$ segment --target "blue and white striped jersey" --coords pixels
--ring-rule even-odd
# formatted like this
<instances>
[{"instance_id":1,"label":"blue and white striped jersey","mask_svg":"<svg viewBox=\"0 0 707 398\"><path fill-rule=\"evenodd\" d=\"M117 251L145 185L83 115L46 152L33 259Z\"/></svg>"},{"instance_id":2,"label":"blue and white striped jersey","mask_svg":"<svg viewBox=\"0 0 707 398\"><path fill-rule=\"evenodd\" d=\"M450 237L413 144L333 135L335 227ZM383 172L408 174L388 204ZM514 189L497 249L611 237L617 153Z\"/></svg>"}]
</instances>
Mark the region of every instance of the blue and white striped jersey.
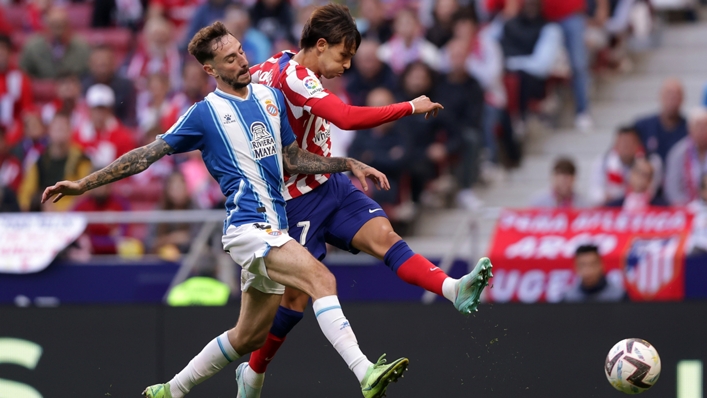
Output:
<instances>
[{"instance_id":1,"label":"blue and white striped jersey","mask_svg":"<svg viewBox=\"0 0 707 398\"><path fill-rule=\"evenodd\" d=\"M287 111L283 95L280 91L260 84L249 84L249 95L244 99L226 93L218 89L190 108L161 138L177 153L200 150L205 164L210 173L218 182L223 193L227 197L226 208L228 214L224 224L224 234L228 226L257 222L268 223L280 229L288 229L285 207L283 173L282 148L291 144L296 140L287 118Z\"/></svg>"}]
</instances>

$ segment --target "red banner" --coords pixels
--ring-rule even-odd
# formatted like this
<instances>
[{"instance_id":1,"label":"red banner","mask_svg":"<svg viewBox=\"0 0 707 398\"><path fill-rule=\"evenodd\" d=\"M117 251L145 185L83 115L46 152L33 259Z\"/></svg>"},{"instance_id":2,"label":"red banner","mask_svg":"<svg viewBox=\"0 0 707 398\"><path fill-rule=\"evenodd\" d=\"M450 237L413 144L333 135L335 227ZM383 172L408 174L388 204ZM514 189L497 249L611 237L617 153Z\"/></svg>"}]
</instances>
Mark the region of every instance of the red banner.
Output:
<instances>
[{"instance_id":1,"label":"red banner","mask_svg":"<svg viewBox=\"0 0 707 398\"><path fill-rule=\"evenodd\" d=\"M504 210L498 220L489 256L494 266L493 288L488 289L487 299L497 302L518 301L531 303L541 301L556 302L561 301L565 291L575 283L573 256L577 246L590 243L598 246L609 278L625 285L630 298L636 301L659 300L680 300L684 298L684 245L692 223L692 215L685 210L655 208L644 212L632 213L606 209L598 209L575 211L553 210Z\"/></svg>"}]
</instances>

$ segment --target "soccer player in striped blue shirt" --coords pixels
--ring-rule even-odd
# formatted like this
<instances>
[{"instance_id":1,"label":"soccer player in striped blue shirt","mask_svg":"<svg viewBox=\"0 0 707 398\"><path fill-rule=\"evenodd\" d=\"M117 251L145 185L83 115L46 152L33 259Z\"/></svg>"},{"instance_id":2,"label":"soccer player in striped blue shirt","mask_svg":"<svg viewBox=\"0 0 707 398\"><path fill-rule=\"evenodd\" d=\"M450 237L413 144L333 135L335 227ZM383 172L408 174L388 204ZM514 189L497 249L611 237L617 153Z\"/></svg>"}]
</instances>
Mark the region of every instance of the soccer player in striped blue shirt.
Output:
<instances>
[{"instance_id":1,"label":"soccer player in striped blue shirt","mask_svg":"<svg viewBox=\"0 0 707 398\"><path fill-rule=\"evenodd\" d=\"M241 45L219 21L197 32L189 44L189 51L203 66L204 70L217 80L217 89L189 109L173 127L150 144L127 153L108 166L78 181L61 181L43 191L42 203L56 195L55 202L66 195L79 195L89 190L143 171L157 160L168 154L200 150L207 169L218 182L225 196L227 215L224 225L223 247L242 268L242 296L240 317L237 325L214 339L169 382L148 387L142 394L147 398L181 398L195 386L238 358L259 348L264 343L286 286L297 288L312 297L315 314L322 331L359 380L364 397L381 397L390 382L400 378L409 361L403 357L387 365L382 357L374 364L362 353L349 323L343 313L336 294L336 283L332 274L303 247L289 236L285 209L283 172L317 174L351 171L367 188L366 177L371 178L379 188L390 188L386 176L374 169L351 158L326 158L299 149L288 121L284 96L278 91L263 85L252 84L247 61ZM249 383L247 391L239 391L238 396L259 395L259 387Z\"/></svg>"}]
</instances>

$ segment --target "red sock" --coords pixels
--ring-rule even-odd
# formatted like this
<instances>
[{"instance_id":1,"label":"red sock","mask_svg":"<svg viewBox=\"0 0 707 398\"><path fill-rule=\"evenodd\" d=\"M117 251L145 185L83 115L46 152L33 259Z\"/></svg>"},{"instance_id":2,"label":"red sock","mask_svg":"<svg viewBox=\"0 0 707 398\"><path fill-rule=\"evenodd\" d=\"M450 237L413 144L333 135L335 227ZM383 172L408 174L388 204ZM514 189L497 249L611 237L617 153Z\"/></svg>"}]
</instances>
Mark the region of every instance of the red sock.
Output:
<instances>
[{"instance_id":1,"label":"red sock","mask_svg":"<svg viewBox=\"0 0 707 398\"><path fill-rule=\"evenodd\" d=\"M265 373L267 367L284 341L285 341L285 337L281 338L269 333L265 343L260 349L251 353L249 363L250 368L259 374Z\"/></svg>"},{"instance_id":2,"label":"red sock","mask_svg":"<svg viewBox=\"0 0 707 398\"><path fill-rule=\"evenodd\" d=\"M415 254L403 263L397 270L398 277L407 283L421 287L426 290L435 293L440 296L443 296L442 289L442 285L444 281L448 276L444 271L437 267L420 254Z\"/></svg>"}]
</instances>

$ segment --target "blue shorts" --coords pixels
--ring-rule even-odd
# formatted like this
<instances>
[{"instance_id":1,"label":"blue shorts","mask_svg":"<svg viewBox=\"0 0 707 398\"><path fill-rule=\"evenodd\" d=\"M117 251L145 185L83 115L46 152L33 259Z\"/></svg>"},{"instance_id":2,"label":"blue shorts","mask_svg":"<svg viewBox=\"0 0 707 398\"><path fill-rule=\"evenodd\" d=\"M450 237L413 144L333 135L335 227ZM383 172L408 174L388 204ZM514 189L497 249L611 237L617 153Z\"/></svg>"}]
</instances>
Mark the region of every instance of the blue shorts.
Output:
<instances>
[{"instance_id":1,"label":"blue shorts","mask_svg":"<svg viewBox=\"0 0 707 398\"><path fill-rule=\"evenodd\" d=\"M375 217L387 217L381 206L354 186L346 175L339 173L331 175L327 182L308 193L296 198L287 201L286 209L289 225L289 235L296 240L303 244L314 257L321 260L326 256L326 243L355 254L360 251L351 246L351 242L354 236L366 222Z\"/></svg>"}]
</instances>

